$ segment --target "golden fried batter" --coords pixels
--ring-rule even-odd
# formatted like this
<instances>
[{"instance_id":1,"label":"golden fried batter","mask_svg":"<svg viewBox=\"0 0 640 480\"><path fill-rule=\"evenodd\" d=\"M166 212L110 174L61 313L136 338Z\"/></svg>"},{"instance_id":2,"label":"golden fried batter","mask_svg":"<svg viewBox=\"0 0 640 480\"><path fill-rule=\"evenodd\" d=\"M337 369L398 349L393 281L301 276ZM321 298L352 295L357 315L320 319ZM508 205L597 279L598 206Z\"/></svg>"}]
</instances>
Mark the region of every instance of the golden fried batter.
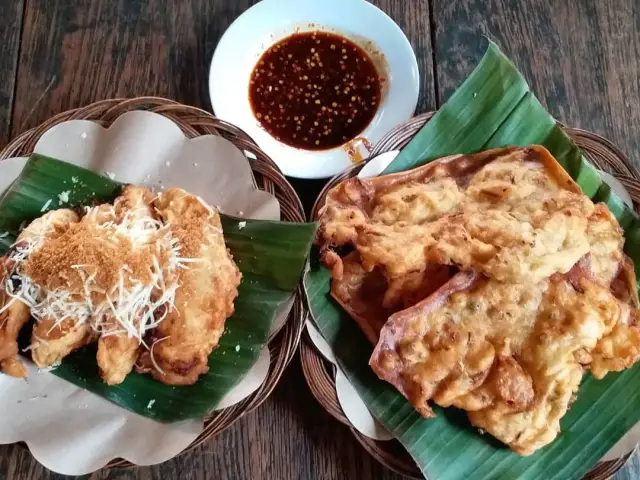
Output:
<instances>
[{"instance_id":1,"label":"golden fried batter","mask_svg":"<svg viewBox=\"0 0 640 480\"><path fill-rule=\"evenodd\" d=\"M7 282L7 277L12 269L12 260L5 258L1 260L3 273L0 272L0 281L4 288L0 290L0 309L7 305L11 304L0 316L0 367L4 373L23 378L26 374L26 370L18 356L17 338L20 330L30 317L29 308L20 300L11 298L6 292ZM68 225L78 221L78 216L71 210L64 209L50 212L28 225L19 235L16 244L12 249L15 253L17 248L23 248L29 243L37 246L31 250L35 251L40 243L66 229ZM14 288L19 288L17 279Z\"/></svg>"},{"instance_id":2,"label":"golden fried batter","mask_svg":"<svg viewBox=\"0 0 640 480\"><path fill-rule=\"evenodd\" d=\"M616 219L604 204L593 205L544 148L535 147L492 150L475 155L446 157L411 171L368 180L350 179L331 189L321 213L319 240L325 264L333 270L332 295L355 318L370 340L378 342L369 363L377 374L400 390L424 417L434 416L429 403L466 409L472 423L507 444L515 452L526 456L554 440L560 429L559 423L574 398L586 368L597 378L628 368L640 359L640 312L634 266L623 254L624 235ZM434 274L448 264L463 270L451 278ZM342 259L332 248L351 244L357 251ZM366 294L365 285L375 279L376 294Z\"/></svg>"},{"instance_id":3,"label":"golden fried batter","mask_svg":"<svg viewBox=\"0 0 640 480\"><path fill-rule=\"evenodd\" d=\"M432 293L449 280L451 275L449 267L439 267L435 269L408 275L398 279L396 283L389 285L382 272L378 269L368 272L361 266L359 253L353 252L342 259L343 273L341 277L332 281L331 290L331 295L357 322L370 341L375 345L378 341L380 331L390 315L402 309L412 306Z\"/></svg>"},{"instance_id":4,"label":"golden fried batter","mask_svg":"<svg viewBox=\"0 0 640 480\"><path fill-rule=\"evenodd\" d=\"M381 303L387 287L387 283L381 271L377 270L370 272L365 271L361 265L358 253L354 252L343 259L343 272L340 278L332 280L331 289L331 295L351 316L358 324L367 337L373 344L377 343L380 332L390 313Z\"/></svg>"},{"instance_id":5,"label":"golden fried batter","mask_svg":"<svg viewBox=\"0 0 640 480\"><path fill-rule=\"evenodd\" d=\"M141 346L139 339L126 332L102 335L98 340L97 361L102 379L106 384L113 385L120 384L132 370L139 355ZM113 209L109 209L104 218L91 220L97 223L103 223L110 221L120 224L124 222L133 222L145 218L153 218L154 214L151 207L154 195L149 189L133 186L126 186L119 197L115 200ZM156 240L154 236L143 236L140 240L140 244L148 244ZM115 319L105 326L107 331L117 329L117 323Z\"/></svg>"},{"instance_id":6,"label":"golden fried batter","mask_svg":"<svg viewBox=\"0 0 640 480\"><path fill-rule=\"evenodd\" d=\"M225 245L219 213L205 205L202 200L180 189L173 188L161 195L154 204L158 214L169 227L179 242L181 257L189 259L188 268L178 270L180 287L176 293L175 308L169 309L166 319L154 330L151 350L142 356L141 362L159 382L175 385L190 385L196 382L199 376L208 371L208 356L217 345L224 330L225 321L234 311L233 301L237 297L241 275Z\"/></svg>"},{"instance_id":7,"label":"golden fried batter","mask_svg":"<svg viewBox=\"0 0 640 480\"><path fill-rule=\"evenodd\" d=\"M58 322L54 319L42 319L34 324L31 338L32 354L33 362L40 368L50 367L62 361L67 355L91 342L92 338L91 326L87 323L77 323L76 320L70 319Z\"/></svg>"},{"instance_id":8,"label":"golden fried batter","mask_svg":"<svg viewBox=\"0 0 640 480\"><path fill-rule=\"evenodd\" d=\"M325 251L334 246L353 244L362 256L363 264L368 271L379 265L390 279L426 269L429 264L446 264L475 269L499 280L516 282L539 281L554 273L565 273L589 251L586 227L594 207L544 148L532 147L526 149L499 149L472 156L447 157L409 172L367 180L351 179L337 186L329 193L320 217L320 242Z\"/></svg>"},{"instance_id":9,"label":"golden fried batter","mask_svg":"<svg viewBox=\"0 0 640 480\"><path fill-rule=\"evenodd\" d=\"M0 321L0 370L4 373L12 376L21 378L26 376L26 370L18 356L18 347L17 340L19 332L23 325L29 320L30 316L29 310L27 306L19 300L13 300L5 291L0 290ZM8 273L4 263L8 261L5 256L0 259L0 284L4 284L7 280Z\"/></svg>"},{"instance_id":10,"label":"golden fried batter","mask_svg":"<svg viewBox=\"0 0 640 480\"><path fill-rule=\"evenodd\" d=\"M81 220L72 210L60 210L49 213L31 223L22 233L6 258L0 260L0 368L11 375L22 376L26 373L18 358L17 335L31 314L35 318L30 347L35 364L41 368L56 364L73 351L91 342L98 341L97 361L102 379L109 385L121 384L139 359L139 368L152 373L158 380L175 385L193 384L208 368L208 356L217 345L224 330L224 322L233 312L241 275L225 245L219 214L200 199L179 189L172 189L157 199L150 190L128 185L113 203L87 209Z\"/></svg>"},{"instance_id":11,"label":"golden fried batter","mask_svg":"<svg viewBox=\"0 0 640 480\"><path fill-rule=\"evenodd\" d=\"M379 342L371 359L371 365L378 375L398 388L425 417L433 416L429 400L444 407L453 406L467 410L472 423L504 442L519 454L527 455L552 441L559 431L559 421L565 413L582 377L584 357L574 354L592 351L607 332L625 323L624 314L629 310L606 289L581 275L576 286L566 277L557 275L537 284L506 284L473 274L461 273L436 294L415 306L391 317L382 330ZM636 337L628 348L635 352L634 362L639 357L640 330L632 329Z\"/></svg>"}]
</instances>

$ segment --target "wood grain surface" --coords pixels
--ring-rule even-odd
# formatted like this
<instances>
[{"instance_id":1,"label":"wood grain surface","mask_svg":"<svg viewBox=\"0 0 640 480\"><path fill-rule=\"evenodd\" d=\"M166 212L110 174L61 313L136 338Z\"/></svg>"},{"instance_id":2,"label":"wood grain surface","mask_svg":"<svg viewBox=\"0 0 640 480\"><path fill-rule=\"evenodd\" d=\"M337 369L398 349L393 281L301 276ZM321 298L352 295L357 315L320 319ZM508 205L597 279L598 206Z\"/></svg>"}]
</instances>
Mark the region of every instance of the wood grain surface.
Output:
<instances>
[{"instance_id":1,"label":"wood grain surface","mask_svg":"<svg viewBox=\"0 0 640 480\"><path fill-rule=\"evenodd\" d=\"M504 0L451 0L435 1L433 14L435 29L438 88L438 97L440 102L446 99L473 68L481 57L486 46L486 37L493 39L513 60L529 82L535 94L556 118L570 126L583 128L603 135L621 148L636 165L640 166L640 49L640 2L636 0L560 0L538 1Z\"/></svg>"},{"instance_id":2,"label":"wood grain surface","mask_svg":"<svg viewBox=\"0 0 640 480\"><path fill-rule=\"evenodd\" d=\"M23 14L24 0L2 0L0 11L0 144L5 145L10 138L11 120L14 99L14 93L20 44L20 39L23 22Z\"/></svg>"},{"instance_id":3,"label":"wood grain surface","mask_svg":"<svg viewBox=\"0 0 640 480\"><path fill-rule=\"evenodd\" d=\"M208 64L220 37L233 20L256 0L0 0L0 144L59 112L105 98L159 95L208 109ZM375 4L388 13L406 33L420 61L422 91L418 107L419 112L435 109L469 73L485 50L485 35L496 40L525 74L537 95L561 121L603 134L625 150L636 163L640 164L640 10L637 0L375 0ZM309 393L296 358L270 399L264 405L197 450L158 466L123 470L103 470L85 478L98 479L252 479L400 479L373 460L342 425L328 417ZM40 466L23 446L0 446L0 480L64 479ZM324 182L294 181L295 186L308 209ZM638 478L633 469L618 473L619 479Z\"/></svg>"}]
</instances>

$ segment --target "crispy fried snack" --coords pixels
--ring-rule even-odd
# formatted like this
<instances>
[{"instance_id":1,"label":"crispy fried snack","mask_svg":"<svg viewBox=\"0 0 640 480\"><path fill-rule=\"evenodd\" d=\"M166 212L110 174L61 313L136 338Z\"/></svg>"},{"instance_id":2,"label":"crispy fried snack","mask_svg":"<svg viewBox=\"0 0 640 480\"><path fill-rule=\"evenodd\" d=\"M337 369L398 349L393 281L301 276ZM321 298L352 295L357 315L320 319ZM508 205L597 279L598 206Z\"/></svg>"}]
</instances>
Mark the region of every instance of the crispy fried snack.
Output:
<instances>
[{"instance_id":1,"label":"crispy fried snack","mask_svg":"<svg viewBox=\"0 0 640 480\"><path fill-rule=\"evenodd\" d=\"M452 276L450 268L445 266L409 275L398 280L395 284L390 286L382 273L378 268L369 273L361 266L359 253L353 252L342 259L343 271L342 276L338 279L334 279L331 286L331 295L356 321L367 337L374 345L378 342L380 331L390 315L402 309L410 307L434 292Z\"/></svg>"},{"instance_id":2,"label":"crispy fried snack","mask_svg":"<svg viewBox=\"0 0 640 480\"><path fill-rule=\"evenodd\" d=\"M172 385L190 385L196 382L199 376L208 371L208 356L217 345L224 330L225 321L234 311L233 301L237 296L241 275L225 245L219 214L203 203L199 198L175 187L162 194L154 204L158 214L169 227L179 242L181 256L189 259L188 268L179 270L179 288L176 294L174 307L170 309L165 319L153 332L150 351L142 354L140 361L143 371L149 371L157 381Z\"/></svg>"},{"instance_id":3,"label":"crispy fried snack","mask_svg":"<svg viewBox=\"0 0 640 480\"><path fill-rule=\"evenodd\" d=\"M23 325L29 320L30 316L28 307L20 301L12 299L5 291L0 290L0 333L0 370L4 373L12 376L21 378L26 376L26 370L18 356L18 347L17 340L19 332ZM0 283L4 284L7 280L8 272L4 264L8 261L5 256L0 259Z\"/></svg>"},{"instance_id":4,"label":"crispy fried snack","mask_svg":"<svg viewBox=\"0 0 640 480\"><path fill-rule=\"evenodd\" d=\"M101 335L98 341L97 361L102 379L106 384L113 385L122 383L128 374L132 371L140 352L141 344L139 339L130 335L128 331L106 335ZM151 206L155 195L148 189L134 186L126 186L119 197L115 200L113 209L109 209L101 219L91 219L94 221L103 223L109 221L119 224L126 222L134 223L138 220L146 218L154 219L154 213ZM112 318L105 326L107 330L115 330L118 322ZM141 237L140 242L147 244L154 242L155 237Z\"/></svg>"},{"instance_id":5,"label":"crispy fried snack","mask_svg":"<svg viewBox=\"0 0 640 480\"><path fill-rule=\"evenodd\" d=\"M330 190L320 216L319 242L326 262L339 276L340 260L330 251L334 247L353 244L361 256L363 265L368 272L377 266L382 268L390 282L409 273L422 272L431 264L458 266L462 269L474 269L500 281L523 282L537 282L555 273L565 273L590 250L586 236L587 220L595 207L545 148L534 146L525 149L511 148L491 150L474 155L446 157L408 172L363 180L353 177Z\"/></svg>"},{"instance_id":6,"label":"crispy fried snack","mask_svg":"<svg viewBox=\"0 0 640 480\"><path fill-rule=\"evenodd\" d=\"M73 319L69 319L59 322L52 318L45 318L34 323L31 337L32 355L33 362L40 368L45 368L57 364L63 360L66 356L91 342L93 338L91 328L88 323L78 323Z\"/></svg>"},{"instance_id":7,"label":"crispy fried snack","mask_svg":"<svg viewBox=\"0 0 640 480\"><path fill-rule=\"evenodd\" d=\"M17 338L20 330L30 317L29 308L20 300L9 295L8 289L17 289L19 280L7 278L12 270L13 261L6 257L1 260L0 281L3 287L0 291L0 309L7 308L0 316L0 367L4 373L18 377L26 376L26 370L18 356ZM34 245L33 251L37 250L37 245L41 244L45 239L56 235L60 232L65 230L69 225L78 221L78 215L71 210L63 209L48 213L33 222L24 229L19 236L15 245L12 250L22 249L30 245ZM42 345L43 351L50 347Z\"/></svg>"},{"instance_id":8,"label":"crispy fried snack","mask_svg":"<svg viewBox=\"0 0 640 480\"><path fill-rule=\"evenodd\" d=\"M604 204L593 205L543 147L496 149L474 155L447 157L408 172L368 180L350 179L331 189L321 214L319 240L324 262L333 270L332 295L354 318L376 347L369 363L378 376L394 385L425 418L434 415L429 403L466 409L472 423L507 444L515 452L526 456L553 441L587 368L597 378L628 368L640 359L640 316L636 281L632 262L623 255L624 235L616 219ZM341 259L333 247L353 246L357 251ZM462 269L457 273L439 270L448 264Z\"/></svg>"},{"instance_id":9,"label":"crispy fried snack","mask_svg":"<svg viewBox=\"0 0 640 480\"><path fill-rule=\"evenodd\" d=\"M592 368L601 378L607 371L627 368L640 358L640 329L638 325L638 311L615 297L608 289L590 279L590 272L581 266L566 275L557 274L537 284L512 284L499 282L475 273L461 272L437 292L415 306L391 316L383 328L370 364L376 373L401 391L424 417L434 416L428 401L444 407L453 406L467 410L472 423L505 443L518 454L528 455L554 440L560 429L559 421L565 414L582 378L583 367ZM618 345L626 355L619 355L615 346L607 350L616 361L608 362L597 358L604 344Z\"/></svg>"}]
</instances>

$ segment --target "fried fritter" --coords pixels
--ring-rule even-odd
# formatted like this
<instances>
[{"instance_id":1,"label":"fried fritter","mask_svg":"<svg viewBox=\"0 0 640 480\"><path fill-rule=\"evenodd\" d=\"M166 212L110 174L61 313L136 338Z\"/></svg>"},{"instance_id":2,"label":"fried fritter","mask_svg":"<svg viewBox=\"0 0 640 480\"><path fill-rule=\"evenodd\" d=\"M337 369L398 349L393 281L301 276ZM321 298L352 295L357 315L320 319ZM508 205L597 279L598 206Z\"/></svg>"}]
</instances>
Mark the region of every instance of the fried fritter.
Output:
<instances>
[{"instance_id":1,"label":"fried fritter","mask_svg":"<svg viewBox=\"0 0 640 480\"><path fill-rule=\"evenodd\" d=\"M429 264L453 265L482 272L500 281L537 282L555 273L566 273L589 249L586 231L588 220L594 209L593 203L581 193L577 186L544 148L535 146L525 149L512 148L492 150L475 155L447 157L405 173L364 180L350 179L333 188L329 193L320 217L320 244L325 253L335 246L353 244L361 255L364 267L369 271L380 265L389 279L425 270Z\"/></svg>"},{"instance_id":2,"label":"fried fritter","mask_svg":"<svg viewBox=\"0 0 640 480\"><path fill-rule=\"evenodd\" d=\"M78 323L73 319L68 319L58 323L55 319L42 319L34 324L31 338L32 354L33 361L39 368L45 368L57 364L63 360L66 356L91 342L93 340L91 326L87 323Z\"/></svg>"},{"instance_id":3,"label":"fried fritter","mask_svg":"<svg viewBox=\"0 0 640 480\"><path fill-rule=\"evenodd\" d=\"M331 288L331 295L356 321L367 337L375 345L378 341L380 331L390 315L400 310L412 306L432 293L445 283L451 276L450 268L445 266L408 275L399 279L395 284L389 285L382 272L378 269L368 272L361 266L359 253L353 252L342 259L343 273L341 277L332 281Z\"/></svg>"},{"instance_id":4,"label":"fried fritter","mask_svg":"<svg viewBox=\"0 0 640 480\"><path fill-rule=\"evenodd\" d=\"M381 271L377 270L366 272L360 263L359 253L354 252L342 259L343 271L341 277L332 281L331 288L331 295L351 316L358 324L369 340L375 345L379 337L379 333L391 312L384 307L382 300L387 289L387 283Z\"/></svg>"},{"instance_id":5,"label":"fried fritter","mask_svg":"<svg viewBox=\"0 0 640 480\"><path fill-rule=\"evenodd\" d=\"M0 367L4 373L23 378L26 374L26 369L19 359L17 340L20 329L26 324L30 317L29 309L23 302L16 298L12 298L7 292L8 287L14 290L20 289L20 280L7 278L13 269L13 260L6 257L0 260L2 264L0 276L0 280L3 287L0 290L0 309L9 306L0 316ZM36 251L38 247L45 239L56 235L63 230L70 224L78 221L78 216L71 210L64 209L50 212L35 220L20 233L15 245L12 249L13 253L26 248L31 245L31 252Z\"/></svg>"},{"instance_id":6,"label":"fried fritter","mask_svg":"<svg viewBox=\"0 0 640 480\"><path fill-rule=\"evenodd\" d=\"M534 147L491 150L474 155L446 157L411 171L368 180L350 179L331 189L321 212L319 242L325 264L333 270L332 294L362 327L370 341L380 337L369 363L379 377L393 384L425 418L434 415L429 403L466 409L472 423L507 444L515 452L526 456L554 440L560 429L559 423L574 398L586 368L597 378L628 368L640 359L640 312L634 266L623 254L624 235L616 219L604 204L593 205L544 148ZM448 281L446 274L425 290L415 288L446 264L462 269ZM365 281L375 278L379 286L378 295L365 295ZM333 248L345 245L354 246L357 252L341 259Z\"/></svg>"},{"instance_id":7,"label":"fried fritter","mask_svg":"<svg viewBox=\"0 0 640 480\"><path fill-rule=\"evenodd\" d=\"M396 386L425 417L433 416L429 401L444 407L453 406L467 410L472 423L505 443L517 453L528 455L553 440L559 431L559 423L579 385L583 372L584 353L592 352L607 333L628 325L628 309L605 288L582 275L572 279L558 275L537 284L506 284L471 273L461 273L435 294L417 305L392 316L383 328L370 364L379 376ZM633 361L637 361L640 344L640 330L633 328L634 339L624 338L626 347L635 352Z\"/></svg>"},{"instance_id":8,"label":"fried fritter","mask_svg":"<svg viewBox=\"0 0 640 480\"><path fill-rule=\"evenodd\" d=\"M237 297L241 275L225 245L219 213L209 207L200 199L180 189L173 188L161 195L154 204L158 214L167 225L179 243L181 257L189 259L188 268L178 270L180 288L176 292L175 307L169 309L167 316L153 332L150 351L143 353L140 362L144 371L149 371L157 381L173 385L191 385L203 374L208 371L208 357L216 346L224 330L225 321L234 311L233 301Z\"/></svg>"},{"instance_id":9,"label":"fried fritter","mask_svg":"<svg viewBox=\"0 0 640 480\"><path fill-rule=\"evenodd\" d=\"M97 361L102 379L106 384L113 385L120 384L132 370L139 355L141 346L140 339L130 335L129 332L102 334L98 340ZM154 199L154 195L149 189L128 185L114 203L114 208L105 213L106 217L101 219L95 218L91 220L100 223L111 221L121 225L123 222L134 223L138 220L146 218L152 219L154 215L151 205ZM104 326L107 331L117 330L117 321L114 319ZM145 235L140 238L140 242L145 244L155 241L154 237ZM109 213L114 217L111 219Z\"/></svg>"},{"instance_id":10,"label":"fried fritter","mask_svg":"<svg viewBox=\"0 0 640 480\"><path fill-rule=\"evenodd\" d=\"M21 378L26 376L26 370L18 356L18 347L17 340L19 332L23 325L29 320L30 316L29 310L27 306L19 300L11 298L4 290L0 290L0 329L0 370L4 373L12 376ZM4 285L7 280L8 272L4 264L9 261L3 256L0 260L0 284Z\"/></svg>"}]
</instances>

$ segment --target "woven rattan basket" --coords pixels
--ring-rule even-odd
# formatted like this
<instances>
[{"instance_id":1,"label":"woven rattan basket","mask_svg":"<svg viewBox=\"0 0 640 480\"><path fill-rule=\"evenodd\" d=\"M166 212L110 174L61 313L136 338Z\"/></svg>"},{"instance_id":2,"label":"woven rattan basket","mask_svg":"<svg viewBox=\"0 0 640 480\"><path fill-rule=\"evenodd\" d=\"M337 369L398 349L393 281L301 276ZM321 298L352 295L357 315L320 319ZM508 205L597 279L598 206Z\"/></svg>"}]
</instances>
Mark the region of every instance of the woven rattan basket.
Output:
<instances>
[{"instance_id":1,"label":"woven rattan basket","mask_svg":"<svg viewBox=\"0 0 640 480\"><path fill-rule=\"evenodd\" d=\"M303 207L297 195L274 162L254 143L252 139L237 127L216 118L209 113L197 108L183 105L167 99L152 97L143 97L131 99L117 99L98 102L79 109L71 110L57 115L37 127L22 134L7 145L0 153L0 160L13 157L25 156L30 154L39 138L52 126L68 120L90 120L108 128L118 116L130 111L143 110L160 114L170 119L178 125L187 136L191 138L203 135L218 135L230 141L241 150L249 152L257 158L251 162L256 186L276 196L281 206L281 216L284 221L301 222L305 220ZM269 344L271 361L268 377L260 388L244 400L234 406L218 411L205 419L204 431L185 451L189 450L201 444L230 426L244 415L258 407L268 398L296 351L304 324L304 305L301 291L299 291L285 326ZM106 466L120 468L132 466L129 462L122 460L115 460Z\"/></svg>"},{"instance_id":2,"label":"woven rattan basket","mask_svg":"<svg viewBox=\"0 0 640 480\"><path fill-rule=\"evenodd\" d=\"M355 437L372 456L392 470L405 476L413 478L423 478L410 456L397 441L383 442L373 440L363 435L353 428L344 414L337 398L335 380L335 367L323 359L306 335L301 345L301 359L305 378L313 394L326 411L339 421L350 427ZM595 134L582 130L562 127L578 145L590 161L600 169L609 172L619 179L629 192L637 211L640 201L640 174L627 160L624 154L609 141ZM434 114L428 113L416 117L391 131L374 146L371 157L389 151L402 149ZM584 478L590 480L605 480L614 474L629 459L628 455L617 460L599 463ZM318 211L324 204L328 190L343 180L356 176L363 166L362 163L331 179L320 194L312 211L312 218L317 218Z\"/></svg>"}]
</instances>

